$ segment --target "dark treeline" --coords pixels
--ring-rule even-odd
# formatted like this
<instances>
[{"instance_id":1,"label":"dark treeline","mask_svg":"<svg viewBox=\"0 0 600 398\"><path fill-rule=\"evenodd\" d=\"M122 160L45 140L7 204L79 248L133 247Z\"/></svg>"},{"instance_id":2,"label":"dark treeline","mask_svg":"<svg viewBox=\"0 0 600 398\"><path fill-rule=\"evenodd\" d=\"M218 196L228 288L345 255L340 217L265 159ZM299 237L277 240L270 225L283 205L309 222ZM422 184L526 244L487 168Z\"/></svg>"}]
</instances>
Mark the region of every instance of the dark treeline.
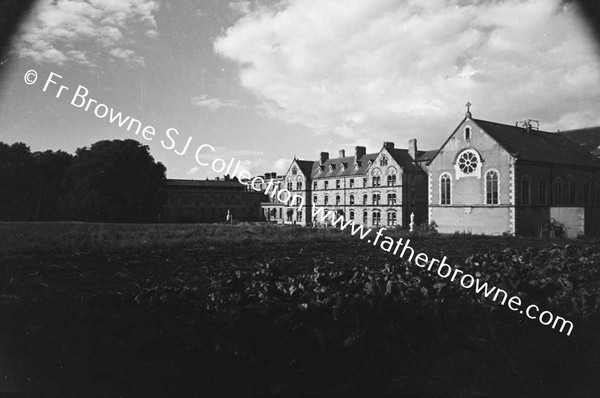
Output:
<instances>
[{"instance_id":1,"label":"dark treeline","mask_svg":"<svg viewBox=\"0 0 600 398\"><path fill-rule=\"evenodd\" d=\"M7 144L0 142L0 221L72 221L139 222L155 221L164 201L162 191L166 178L166 168L159 162L155 162L147 147L134 140L113 140L94 143L91 147L78 148L75 155L60 151L33 152L23 143Z\"/></svg>"}]
</instances>

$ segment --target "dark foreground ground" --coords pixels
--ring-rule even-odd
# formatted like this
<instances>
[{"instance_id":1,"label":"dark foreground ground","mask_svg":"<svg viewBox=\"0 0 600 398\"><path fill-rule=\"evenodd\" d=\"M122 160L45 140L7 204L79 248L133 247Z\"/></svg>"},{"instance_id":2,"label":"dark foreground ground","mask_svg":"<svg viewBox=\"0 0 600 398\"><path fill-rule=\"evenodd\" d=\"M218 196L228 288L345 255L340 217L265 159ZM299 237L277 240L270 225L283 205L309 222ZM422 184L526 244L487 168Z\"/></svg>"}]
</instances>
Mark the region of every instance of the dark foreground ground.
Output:
<instances>
[{"instance_id":1,"label":"dark foreground ground","mask_svg":"<svg viewBox=\"0 0 600 398\"><path fill-rule=\"evenodd\" d=\"M571 337L541 325L443 280L351 236L334 231L256 226L134 226L74 224L0 224L0 391L9 396L258 396L304 397L321 396L478 397L600 397L600 248L595 242L570 242L467 236L418 236L410 239L415 249L440 258L446 254L451 263L523 298L524 303L533 303L575 322Z\"/></svg>"}]
</instances>

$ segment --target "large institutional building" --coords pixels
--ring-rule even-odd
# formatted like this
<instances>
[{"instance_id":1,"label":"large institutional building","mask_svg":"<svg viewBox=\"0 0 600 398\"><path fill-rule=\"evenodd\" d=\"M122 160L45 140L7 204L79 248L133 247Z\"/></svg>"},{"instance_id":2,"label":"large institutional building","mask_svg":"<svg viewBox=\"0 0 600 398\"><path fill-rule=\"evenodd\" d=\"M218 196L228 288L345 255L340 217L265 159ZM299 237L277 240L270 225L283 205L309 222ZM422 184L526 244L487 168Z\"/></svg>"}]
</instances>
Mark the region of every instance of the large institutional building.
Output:
<instances>
[{"instance_id":1,"label":"large institutional building","mask_svg":"<svg viewBox=\"0 0 600 398\"><path fill-rule=\"evenodd\" d=\"M294 159L285 175L276 177L278 184L293 193L301 195L303 202L282 204L272 201L262 203L264 219L288 224L315 225L320 221L311 218L313 206L322 206L347 219L370 226L407 226L410 214L414 212L416 224L435 222L442 233L465 232L495 234L507 233L537 237L551 225L561 227L568 237L600 234L600 128L584 129L551 133L539 130L529 121L516 126L475 119L468 110L464 118L438 149L430 151L418 151L416 139L409 140L408 149L399 149L391 142L385 142L379 152L367 153L364 147L356 147L350 157L341 149L338 157L332 158L324 151L316 161Z\"/></svg>"}]
</instances>

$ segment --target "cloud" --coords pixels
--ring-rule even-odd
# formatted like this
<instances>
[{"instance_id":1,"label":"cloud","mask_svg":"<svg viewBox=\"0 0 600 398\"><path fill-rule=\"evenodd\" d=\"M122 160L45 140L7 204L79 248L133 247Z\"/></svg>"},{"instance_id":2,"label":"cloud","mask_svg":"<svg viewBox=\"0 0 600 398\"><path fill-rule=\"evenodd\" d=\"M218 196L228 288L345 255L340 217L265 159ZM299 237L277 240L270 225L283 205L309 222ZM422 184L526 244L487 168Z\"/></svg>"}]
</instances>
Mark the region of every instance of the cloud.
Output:
<instances>
[{"instance_id":1,"label":"cloud","mask_svg":"<svg viewBox=\"0 0 600 398\"><path fill-rule=\"evenodd\" d=\"M240 84L259 99L258 111L269 117L306 126L320 134L339 134L352 141L364 138L389 139L399 135L404 139L414 136L425 137L429 145L438 145L464 115L467 99L473 103L473 116L509 123L528 117L542 120L542 128L568 128L563 123L575 123L580 126L599 123L600 71L593 41L574 6L550 0L507 0L502 2L489 0L333 0L321 2L306 0L289 0L271 6L235 7L236 12L244 12L243 16L214 42L214 51L238 64Z\"/></svg>"},{"instance_id":2,"label":"cloud","mask_svg":"<svg viewBox=\"0 0 600 398\"><path fill-rule=\"evenodd\" d=\"M130 38L138 34L152 39L157 36L154 13L158 8L158 2L154 0L61 0L51 1L45 0L39 2L36 8L24 25L15 43L15 51L22 57L30 58L37 62L46 62L60 64L71 62L87 66L96 65L90 58L101 58L107 53L117 59L134 66L143 65L143 58L130 49L123 49L122 46L135 41Z\"/></svg>"},{"instance_id":3,"label":"cloud","mask_svg":"<svg viewBox=\"0 0 600 398\"><path fill-rule=\"evenodd\" d=\"M239 100L234 100L224 101L217 98L209 98L208 95L200 95L202 96L194 97L191 100L192 104L201 107L209 109L211 111L216 111L222 108L240 108Z\"/></svg>"}]
</instances>

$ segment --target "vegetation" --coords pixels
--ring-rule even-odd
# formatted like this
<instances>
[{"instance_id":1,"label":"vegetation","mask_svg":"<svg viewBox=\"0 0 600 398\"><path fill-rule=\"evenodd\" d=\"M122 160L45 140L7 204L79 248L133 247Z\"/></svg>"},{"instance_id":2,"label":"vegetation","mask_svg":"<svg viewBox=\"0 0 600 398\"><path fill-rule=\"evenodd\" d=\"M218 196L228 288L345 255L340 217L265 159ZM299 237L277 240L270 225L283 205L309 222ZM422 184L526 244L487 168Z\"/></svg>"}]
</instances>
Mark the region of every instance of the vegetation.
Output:
<instances>
[{"instance_id":1,"label":"vegetation","mask_svg":"<svg viewBox=\"0 0 600 398\"><path fill-rule=\"evenodd\" d=\"M458 235L410 235L411 247L439 258L447 255L450 263L534 304L573 321L576 329L569 337L415 267L351 235L332 229L313 229L264 225L237 225L19 224L0 224L0 241L5 242L1 248L0 289L0 349L4 359L0 366L14 370L15 390L47 395L100 396L337 396L502 397L506 396L593 397L599 392L600 316L599 248L598 243ZM409 236L405 231L388 231L399 236ZM45 238L39 245L30 242Z\"/></svg>"},{"instance_id":2,"label":"vegetation","mask_svg":"<svg viewBox=\"0 0 600 398\"><path fill-rule=\"evenodd\" d=\"M165 181L165 166L154 161L147 147L134 140L98 141L90 147L77 149L75 156L59 151L32 152L24 143L16 143L10 146L0 142L0 221L51 221L62 220L136 222L153 221L160 211L163 199L159 193Z\"/></svg>"}]
</instances>

